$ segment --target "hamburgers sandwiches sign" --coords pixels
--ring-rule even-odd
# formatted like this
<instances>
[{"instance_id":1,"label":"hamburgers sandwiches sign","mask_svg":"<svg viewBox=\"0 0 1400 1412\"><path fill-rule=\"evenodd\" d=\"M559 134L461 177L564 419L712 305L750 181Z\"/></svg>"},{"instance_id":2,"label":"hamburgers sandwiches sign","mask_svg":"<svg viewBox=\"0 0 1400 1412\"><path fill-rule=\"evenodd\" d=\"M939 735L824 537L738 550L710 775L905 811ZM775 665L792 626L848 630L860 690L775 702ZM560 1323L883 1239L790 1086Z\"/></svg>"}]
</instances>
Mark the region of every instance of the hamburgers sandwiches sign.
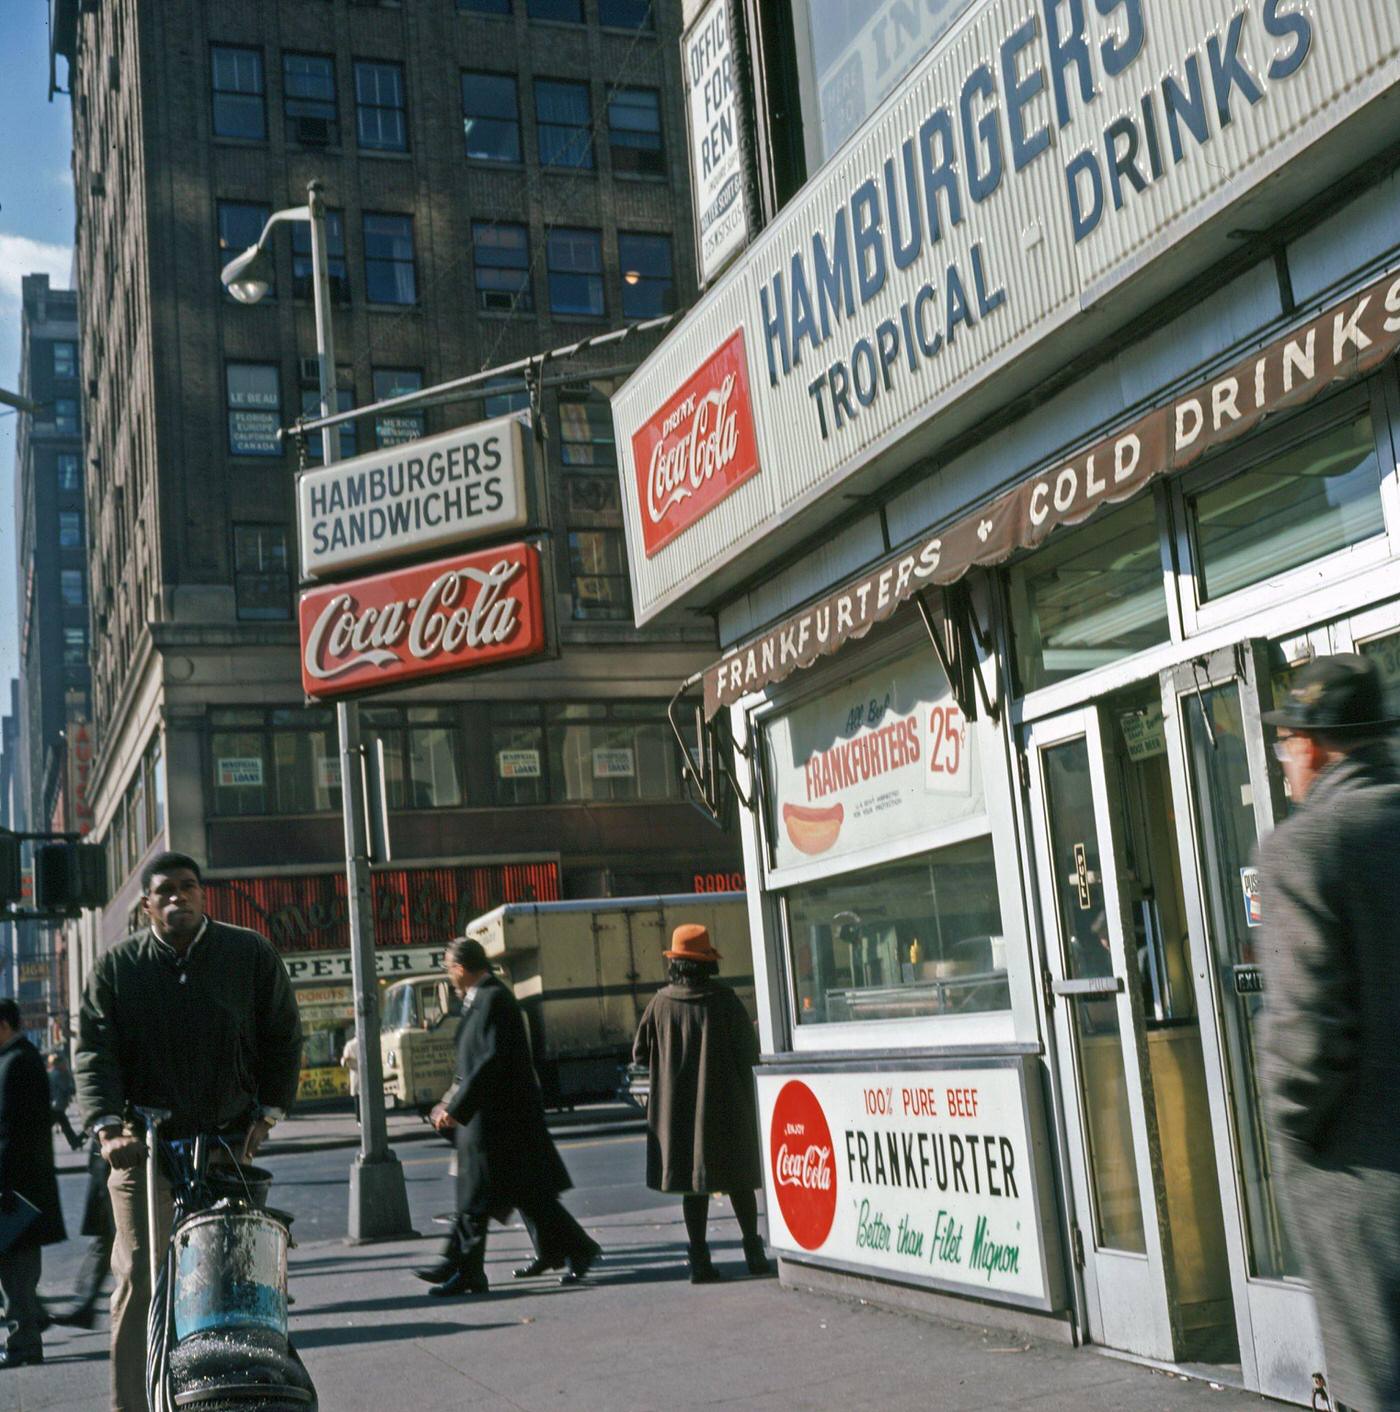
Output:
<instances>
[{"instance_id":1,"label":"hamburgers sandwiches sign","mask_svg":"<svg viewBox=\"0 0 1400 1412\"><path fill-rule=\"evenodd\" d=\"M541 562L538 548L530 542L518 542L303 592L299 608L303 685L308 698L327 698L401 684L414 679L494 665L538 655L546 649Z\"/></svg>"}]
</instances>

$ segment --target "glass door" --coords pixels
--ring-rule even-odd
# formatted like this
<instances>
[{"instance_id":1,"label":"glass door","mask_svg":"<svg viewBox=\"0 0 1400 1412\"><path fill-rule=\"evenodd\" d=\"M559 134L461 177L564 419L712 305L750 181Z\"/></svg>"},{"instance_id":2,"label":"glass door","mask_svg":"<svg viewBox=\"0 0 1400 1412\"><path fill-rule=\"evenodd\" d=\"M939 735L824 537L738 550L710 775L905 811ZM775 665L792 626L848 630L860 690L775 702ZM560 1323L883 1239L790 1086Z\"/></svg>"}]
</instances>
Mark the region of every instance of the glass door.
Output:
<instances>
[{"instance_id":1,"label":"glass door","mask_svg":"<svg viewBox=\"0 0 1400 1412\"><path fill-rule=\"evenodd\" d=\"M1192 956L1205 1052L1217 1168L1220 1173L1242 1372L1247 1384L1271 1396L1307 1403L1314 1373L1324 1369L1316 1316L1279 1203L1256 1071L1256 1027L1266 999L1256 949L1262 917L1255 859L1258 842L1287 808L1280 775L1269 767L1261 712L1271 695L1264 644L1241 644L1171 669L1162 675L1164 715L1169 744Z\"/></svg>"},{"instance_id":2,"label":"glass door","mask_svg":"<svg viewBox=\"0 0 1400 1412\"><path fill-rule=\"evenodd\" d=\"M1125 939L1134 934L1122 872L1123 829L1111 806L1099 711L1089 708L1034 725L1028 734L1033 822L1045 939L1046 988L1065 1103L1074 1204L1072 1226L1076 1261L1083 1267L1088 1335L1095 1342L1148 1357L1170 1359L1177 1353L1164 1263L1159 1184L1151 1154L1159 1149L1142 1039L1140 1000L1136 943L1130 967Z\"/></svg>"}]
</instances>

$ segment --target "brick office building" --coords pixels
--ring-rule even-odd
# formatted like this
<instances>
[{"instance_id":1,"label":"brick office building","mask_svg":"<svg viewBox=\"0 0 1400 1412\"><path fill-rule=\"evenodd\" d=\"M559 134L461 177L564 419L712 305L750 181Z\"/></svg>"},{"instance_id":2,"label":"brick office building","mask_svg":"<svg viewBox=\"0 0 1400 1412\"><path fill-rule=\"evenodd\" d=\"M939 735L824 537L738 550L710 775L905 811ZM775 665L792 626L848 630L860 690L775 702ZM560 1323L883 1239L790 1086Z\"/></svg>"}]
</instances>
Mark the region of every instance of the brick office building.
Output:
<instances>
[{"instance_id":1,"label":"brick office building","mask_svg":"<svg viewBox=\"0 0 1400 1412\"><path fill-rule=\"evenodd\" d=\"M678 66L679 5L617 0L436 0L399 4L124 1L60 9L55 44L69 65L89 427L96 828L112 854L112 903L86 934L76 971L126 930L142 859L162 845L188 850L229 886L291 889L310 908L344 856L333 713L302 704L295 621L294 453L274 433L316 400L309 238L304 224L275 234L276 286L259 306L241 307L223 293L218 272L276 209L302 204L313 176L326 192L341 405L356 405L548 349L691 301L694 265ZM511 896L587 896L688 888L695 874L738 870L737 846L684 801L664 708L674 683L705 659L709 629L632 627L608 400L625 345L556 369L570 377L544 393L546 528L560 653L522 667L413 689L364 706L365 731L385 740L396 867L435 899L423 916ZM481 397L346 428L342 456L448 428L522 403L518 380Z\"/></svg>"}]
</instances>

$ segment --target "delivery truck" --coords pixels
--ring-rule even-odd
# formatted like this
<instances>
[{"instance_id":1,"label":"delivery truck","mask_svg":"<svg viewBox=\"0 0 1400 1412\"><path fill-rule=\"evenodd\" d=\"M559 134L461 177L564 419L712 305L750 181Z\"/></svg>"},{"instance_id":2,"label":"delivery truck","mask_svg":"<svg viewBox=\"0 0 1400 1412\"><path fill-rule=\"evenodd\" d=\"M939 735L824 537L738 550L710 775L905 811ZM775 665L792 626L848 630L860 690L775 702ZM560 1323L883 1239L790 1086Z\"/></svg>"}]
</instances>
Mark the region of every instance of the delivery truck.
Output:
<instances>
[{"instance_id":1,"label":"delivery truck","mask_svg":"<svg viewBox=\"0 0 1400 1412\"><path fill-rule=\"evenodd\" d=\"M755 1012L752 957L744 892L729 892L504 905L473 920L465 931L480 943L522 1006L546 1103L553 1108L613 1096L621 1091L636 1026L649 999L666 981L666 962L662 954L675 927L689 921L705 925L722 957L719 976L735 990L752 1016ZM440 976L422 976L398 981L383 992L381 1045L387 1105L426 1109L437 1101L452 1083L457 1006Z\"/></svg>"}]
</instances>

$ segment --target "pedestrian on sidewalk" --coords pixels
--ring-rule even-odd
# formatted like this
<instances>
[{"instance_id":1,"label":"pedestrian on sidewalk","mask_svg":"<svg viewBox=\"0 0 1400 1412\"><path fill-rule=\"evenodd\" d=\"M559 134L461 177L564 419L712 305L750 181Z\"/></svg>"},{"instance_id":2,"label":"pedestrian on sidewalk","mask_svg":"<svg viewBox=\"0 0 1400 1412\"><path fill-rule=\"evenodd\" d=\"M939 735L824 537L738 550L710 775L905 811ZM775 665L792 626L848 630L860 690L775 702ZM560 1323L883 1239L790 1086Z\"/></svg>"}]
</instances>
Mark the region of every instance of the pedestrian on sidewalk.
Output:
<instances>
[{"instance_id":1,"label":"pedestrian on sidewalk","mask_svg":"<svg viewBox=\"0 0 1400 1412\"><path fill-rule=\"evenodd\" d=\"M295 1097L300 1071L301 1035L299 1015L286 970L269 941L257 933L208 919L199 865L185 854L166 852L151 859L141 871L142 911L147 925L103 954L89 976L81 1005L76 1064L78 1095L85 1126L100 1137L101 1155L112 1169L108 1184L115 1225L111 1337L112 1412L146 1412L145 1360L149 1289L149 1241L159 1250L168 1242L173 1211L167 1173L150 1162L135 1108L152 1107L170 1110L161 1135L172 1140L214 1135L243 1161L249 1161ZM158 1230L147 1232L144 1185L151 1171L159 1196Z\"/></svg>"},{"instance_id":2,"label":"pedestrian on sidewalk","mask_svg":"<svg viewBox=\"0 0 1400 1412\"><path fill-rule=\"evenodd\" d=\"M752 1274L772 1273L758 1229L756 1192L762 1178L752 1072L761 1055L753 1023L734 991L715 981L720 957L703 925L677 926L664 956L668 960L670 983L653 997L642 1017L634 1044L633 1062L649 1069L647 1184L653 1190L682 1194L691 1283L710 1283L722 1278L714 1266L706 1237L710 1195L727 1192L741 1230L746 1264Z\"/></svg>"},{"instance_id":3,"label":"pedestrian on sidewalk","mask_svg":"<svg viewBox=\"0 0 1400 1412\"><path fill-rule=\"evenodd\" d=\"M79 1150L84 1144L84 1137L74 1130L68 1116L68 1109L75 1095L75 1085L71 1073L58 1052L50 1051L46 1057L47 1078L52 1112L52 1125L60 1127L72 1150Z\"/></svg>"},{"instance_id":4,"label":"pedestrian on sidewalk","mask_svg":"<svg viewBox=\"0 0 1400 1412\"><path fill-rule=\"evenodd\" d=\"M1317 1302L1332 1403L1360 1409L1400 1408L1400 1054L1395 1037L1400 1011L1400 971L1396 929L1400 909L1400 774L1391 751L1398 719L1387 715L1377 666L1358 654L1321 657L1299 673L1282 708L1263 717L1280 730L1277 747L1296 812L1280 824L1261 848L1265 1020L1260 1067L1288 1232Z\"/></svg>"},{"instance_id":5,"label":"pedestrian on sidewalk","mask_svg":"<svg viewBox=\"0 0 1400 1412\"><path fill-rule=\"evenodd\" d=\"M34 1045L22 1034L20 1009L12 998L0 998L0 1227L9 1227L7 1242L0 1249L0 1289L3 1293L8 1334L0 1369L43 1363L42 1333L47 1321L37 1290L42 1268L42 1246L66 1240L53 1156L51 1099L45 1065ZM26 1223L21 1198L38 1210Z\"/></svg>"},{"instance_id":6,"label":"pedestrian on sidewalk","mask_svg":"<svg viewBox=\"0 0 1400 1412\"><path fill-rule=\"evenodd\" d=\"M87 1330L92 1328L96 1320L96 1307L102 1286L110 1270L115 1228L108 1184L110 1168L102 1156L100 1139L94 1135L89 1144L88 1163L89 1179L80 1233L90 1239L76 1279L72 1302L66 1308L50 1311L53 1322Z\"/></svg>"},{"instance_id":7,"label":"pedestrian on sidewalk","mask_svg":"<svg viewBox=\"0 0 1400 1412\"><path fill-rule=\"evenodd\" d=\"M349 1093L351 1097L357 1123L361 1121L359 1094L359 1083L358 1060L359 1049L358 1036L352 1033L343 1047L340 1062L342 1067L347 1071Z\"/></svg>"},{"instance_id":8,"label":"pedestrian on sidewalk","mask_svg":"<svg viewBox=\"0 0 1400 1412\"><path fill-rule=\"evenodd\" d=\"M464 1003L457 1031L457 1071L453 1086L432 1111L431 1120L439 1132L456 1134L458 1217L438 1262L414 1272L434 1287L429 1293L440 1296L487 1293L484 1259L489 1222L519 1210L538 1251L534 1263L517 1273L529 1275L563 1267L562 1285L581 1280L598 1256L599 1248L557 1199L572 1183L549 1133L522 1012L510 991L494 974L480 942L461 936L448 944L445 960L446 973Z\"/></svg>"}]
</instances>

